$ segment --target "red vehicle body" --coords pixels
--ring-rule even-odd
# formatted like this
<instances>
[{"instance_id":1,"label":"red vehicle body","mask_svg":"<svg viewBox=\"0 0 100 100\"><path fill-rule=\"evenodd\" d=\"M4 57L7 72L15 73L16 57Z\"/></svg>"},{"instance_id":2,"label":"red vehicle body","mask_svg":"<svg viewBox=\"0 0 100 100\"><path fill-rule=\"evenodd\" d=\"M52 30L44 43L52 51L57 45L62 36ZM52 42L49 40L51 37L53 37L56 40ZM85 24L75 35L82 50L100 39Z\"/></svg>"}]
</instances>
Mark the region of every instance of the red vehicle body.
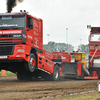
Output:
<instances>
[{"instance_id":1,"label":"red vehicle body","mask_svg":"<svg viewBox=\"0 0 100 100\"><path fill-rule=\"evenodd\" d=\"M100 27L91 27L91 29L89 39L89 68L88 69L91 75L93 76L95 74L96 77L97 75L99 79L100 77Z\"/></svg>"},{"instance_id":2,"label":"red vehicle body","mask_svg":"<svg viewBox=\"0 0 100 100\"><path fill-rule=\"evenodd\" d=\"M21 80L26 79L32 79L33 75L34 77L38 77L40 75L47 79L58 80L59 78L59 66L60 66L57 62L53 62L52 59L53 59L53 55L50 53L44 50L43 49L43 23L42 19L34 17L25 12L21 12L17 13L4 13L0 14L0 70L4 69L15 73L17 74L17 78ZM46 77L47 76L49 77Z\"/></svg>"},{"instance_id":3,"label":"red vehicle body","mask_svg":"<svg viewBox=\"0 0 100 100\"><path fill-rule=\"evenodd\" d=\"M61 61L60 76L64 76L71 77L69 76L79 78L84 78L83 68L83 64L80 62L78 62L79 61L81 61L82 57L80 59L79 58L77 62L77 59L76 57L75 59L75 55L77 54L81 54L83 53L78 53L72 52L68 53L70 52L53 52L53 59L59 59L59 61Z\"/></svg>"},{"instance_id":4,"label":"red vehicle body","mask_svg":"<svg viewBox=\"0 0 100 100\"><path fill-rule=\"evenodd\" d=\"M64 62L71 62L71 54L68 54L68 52L55 52L51 53L53 54L53 59L61 59L63 63Z\"/></svg>"},{"instance_id":5,"label":"red vehicle body","mask_svg":"<svg viewBox=\"0 0 100 100\"><path fill-rule=\"evenodd\" d=\"M67 78L72 78L70 77L74 78L72 77L79 79L96 79L100 78L98 76L99 71L98 73L99 68L95 67L94 69L92 65L92 68L90 65L87 69L85 57L85 53L77 52L69 52L71 53L65 52L53 52L53 59L57 59L58 57L59 61L61 61L60 76L64 76L65 78L67 75Z\"/></svg>"}]
</instances>

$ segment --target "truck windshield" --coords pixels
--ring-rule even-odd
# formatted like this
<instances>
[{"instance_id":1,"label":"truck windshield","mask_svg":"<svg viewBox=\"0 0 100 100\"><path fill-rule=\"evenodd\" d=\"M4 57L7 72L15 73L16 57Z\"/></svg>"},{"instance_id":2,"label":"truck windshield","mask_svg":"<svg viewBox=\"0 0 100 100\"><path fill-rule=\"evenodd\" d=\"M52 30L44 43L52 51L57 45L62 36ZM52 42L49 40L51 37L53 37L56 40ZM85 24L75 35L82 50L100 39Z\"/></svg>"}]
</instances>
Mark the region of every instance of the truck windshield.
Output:
<instances>
[{"instance_id":1,"label":"truck windshield","mask_svg":"<svg viewBox=\"0 0 100 100\"><path fill-rule=\"evenodd\" d=\"M3 30L8 29L18 29L26 27L25 26L25 15L3 15L1 16L0 14L0 30L1 30L5 29Z\"/></svg>"},{"instance_id":2,"label":"truck windshield","mask_svg":"<svg viewBox=\"0 0 100 100\"><path fill-rule=\"evenodd\" d=\"M93 41L100 42L100 34L91 34L91 40L89 41Z\"/></svg>"}]
</instances>

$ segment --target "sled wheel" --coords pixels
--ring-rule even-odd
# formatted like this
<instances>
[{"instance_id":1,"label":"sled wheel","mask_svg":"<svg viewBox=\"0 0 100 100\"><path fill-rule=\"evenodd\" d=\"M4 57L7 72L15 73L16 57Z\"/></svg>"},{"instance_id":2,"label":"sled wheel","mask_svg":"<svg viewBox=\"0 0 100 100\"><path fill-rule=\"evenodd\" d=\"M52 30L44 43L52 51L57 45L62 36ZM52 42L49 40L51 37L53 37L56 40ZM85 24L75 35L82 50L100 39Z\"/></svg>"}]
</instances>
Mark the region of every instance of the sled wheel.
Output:
<instances>
[{"instance_id":1,"label":"sled wheel","mask_svg":"<svg viewBox=\"0 0 100 100\"><path fill-rule=\"evenodd\" d=\"M51 80L56 81L58 81L60 76L59 67L57 64L54 66L54 70L52 75L51 76Z\"/></svg>"}]
</instances>

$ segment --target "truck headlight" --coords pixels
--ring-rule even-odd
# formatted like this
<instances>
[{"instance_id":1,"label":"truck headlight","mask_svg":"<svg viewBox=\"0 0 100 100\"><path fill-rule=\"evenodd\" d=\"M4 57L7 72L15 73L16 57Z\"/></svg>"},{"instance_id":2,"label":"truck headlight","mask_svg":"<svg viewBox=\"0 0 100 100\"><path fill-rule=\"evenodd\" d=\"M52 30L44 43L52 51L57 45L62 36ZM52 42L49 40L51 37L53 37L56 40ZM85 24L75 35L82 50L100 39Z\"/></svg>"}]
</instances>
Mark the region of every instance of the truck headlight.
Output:
<instances>
[{"instance_id":1,"label":"truck headlight","mask_svg":"<svg viewBox=\"0 0 100 100\"><path fill-rule=\"evenodd\" d=\"M17 52L25 52L25 49L17 49Z\"/></svg>"}]
</instances>

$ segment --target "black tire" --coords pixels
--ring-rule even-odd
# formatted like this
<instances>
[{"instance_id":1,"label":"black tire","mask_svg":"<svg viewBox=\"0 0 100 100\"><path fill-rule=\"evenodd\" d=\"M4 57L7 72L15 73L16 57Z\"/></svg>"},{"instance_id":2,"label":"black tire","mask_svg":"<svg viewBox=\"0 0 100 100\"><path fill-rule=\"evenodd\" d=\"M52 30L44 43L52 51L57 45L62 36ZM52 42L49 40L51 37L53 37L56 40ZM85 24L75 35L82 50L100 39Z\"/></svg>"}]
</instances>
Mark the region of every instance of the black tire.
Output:
<instances>
[{"instance_id":1,"label":"black tire","mask_svg":"<svg viewBox=\"0 0 100 100\"><path fill-rule=\"evenodd\" d=\"M33 76L32 73L25 73L17 72L17 79L20 80L32 80Z\"/></svg>"},{"instance_id":2,"label":"black tire","mask_svg":"<svg viewBox=\"0 0 100 100\"><path fill-rule=\"evenodd\" d=\"M37 63L35 54L31 53L30 56L30 62L29 63L27 62L25 63L25 67L26 71L30 72L34 72L34 71L36 68L36 63Z\"/></svg>"},{"instance_id":3,"label":"black tire","mask_svg":"<svg viewBox=\"0 0 100 100\"><path fill-rule=\"evenodd\" d=\"M19 80L23 80L23 76L22 73L18 72L17 73L17 79Z\"/></svg>"},{"instance_id":4,"label":"black tire","mask_svg":"<svg viewBox=\"0 0 100 100\"><path fill-rule=\"evenodd\" d=\"M32 80L33 76L32 73L24 73L23 76L23 80Z\"/></svg>"},{"instance_id":5,"label":"black tire","mask_svg":"<svg viewBox=\"0 0 100 100\"><path fill-rule=\"evenodd\" d=\"M60 77L59 66L57 64L54 66L54 70L52 75L51 76L51 80L54 81L58 81Z\"/></svg>"},{"instance_id":6,"label":"black tire","mask_svg":"<svg viewBox=\"0 0 100 100\"><path fill-rule=\"evenodd\" d=\"M33 76L34 78L39 79L37 78L43 74L41 73L42 71L37 69L37 70L34 71Z\"/></svg>"},{"instance_id":7,"label":"black tire","mask_svg":"<svg viewBox=\"0 0 100 100\"><path fill-rule=\"evenodd\" d=\"M60 78L59 66L56 64L54 67L53 73L51 75L47 73L43 72L42 71L41 77L47 81L58 81Z\"/></svg>"}]
</instances>

